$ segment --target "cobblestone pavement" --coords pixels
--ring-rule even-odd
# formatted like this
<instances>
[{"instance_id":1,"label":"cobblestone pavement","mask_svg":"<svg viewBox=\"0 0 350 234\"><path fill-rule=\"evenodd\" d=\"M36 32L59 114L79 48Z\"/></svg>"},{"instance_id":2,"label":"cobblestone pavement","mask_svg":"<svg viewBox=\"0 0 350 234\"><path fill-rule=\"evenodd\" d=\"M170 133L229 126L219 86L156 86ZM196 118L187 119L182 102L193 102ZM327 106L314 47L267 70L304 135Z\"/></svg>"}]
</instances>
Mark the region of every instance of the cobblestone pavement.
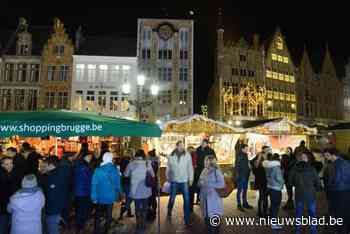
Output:
<instances>
[{"instance_id":1,"label":"cobblestone pavement","mask_svg":"<svg viewBox=\"0 0 350 234\"><path fill-rule=\"evenodd\" d=\"M167 205L168 197L161 197L160 222L160 233L169 234L199 234L206 233L206 227L200 215L200 206L195 206L194 211L191 217L191 224L189 227L185 227L183 223L182 200L182 196L177 196L176 201L171 220L168 220L166 216L167 210ZM222 224L221 227L221 233L243 233L247 234L252 233L270 233L289 234L294 233L293 227L288 227L284 226L280 231L272 231L270 226L250 226L246 225L242 226L229 226ZM254 209L243 213L237 210L236 207L235 197L236 193L234 191L228 198L224 199L224 203L225 217L237 216L242 217L255 217L256 213L256 198L254 190L248 193L248 199L250 204L254 206ZM121 221L122 225L113 225L110 234L124 234L135 233L135 218L125 218ZM323 194L319 194L318 201L317 212L319 217L326 215L327 205ZM153 222L148 222L146 233L156 234L158 225L157 220ZM293 217L295 211L286 211L280 208L279 216L284 217ZM88 224L86 234L92 233L93 225L93 220L91 219ZM119 215L119 205L115 205L113 216L116 220ZM330 234L334 232L319 227L319 233L326 234ZM74 234L72 230L62 232L65 234ZM306 229L302 229L302 233L311 233Z\"/></svg>"}]
</instances>

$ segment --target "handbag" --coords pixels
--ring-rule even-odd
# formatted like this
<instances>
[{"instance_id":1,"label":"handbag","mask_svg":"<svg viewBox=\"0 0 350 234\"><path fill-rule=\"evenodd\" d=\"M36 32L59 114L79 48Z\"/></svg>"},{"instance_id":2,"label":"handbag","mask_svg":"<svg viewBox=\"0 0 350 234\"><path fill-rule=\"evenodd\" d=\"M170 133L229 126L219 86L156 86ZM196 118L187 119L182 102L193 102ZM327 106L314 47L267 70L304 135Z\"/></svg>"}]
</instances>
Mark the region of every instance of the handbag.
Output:
<instances>
[{"instance_id":1,"label":"handbag","mask_svg":"<svg viewBox=\"0 0 350 234\"><path fill-rule=\"evenodd\" d=\"M146 174L145 183L146 187L152 188L156 187L156 180L154 176L153 177L151 173L148 169L148 161L146 161Z\"/></svg>"}]
</instances>

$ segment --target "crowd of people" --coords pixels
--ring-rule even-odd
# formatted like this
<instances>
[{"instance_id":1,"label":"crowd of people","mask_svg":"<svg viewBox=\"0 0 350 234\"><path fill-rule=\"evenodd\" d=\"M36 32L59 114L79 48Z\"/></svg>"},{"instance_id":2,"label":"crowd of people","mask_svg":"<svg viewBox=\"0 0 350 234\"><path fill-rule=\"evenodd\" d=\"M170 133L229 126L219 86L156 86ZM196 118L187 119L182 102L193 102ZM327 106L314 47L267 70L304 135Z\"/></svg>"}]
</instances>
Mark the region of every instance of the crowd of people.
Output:
<instances>
[{"instance_id":1,"label":"crowd of people","mask_svg":"<svg viewBox=\"0 0 350 234\"><path fill-rule=\"evenodd\" d=\"M76 234L86 233L88 220L92 217L94 221L94 234L107 233L113 224L120 225L125 215L136 218L136 233L145 233L147 220L154 220L157 216L157 197L159 193L159 160L154 149L148 153L143 150L128 150L122 158L110 151L108 143L103 142L99 153L90 152L87 143L82 143L80 151L76 154L63 153L61 158L54 156L44 157L39 154L27 143L23 143L19 152L14 148L10 148L0 154L1 161L0 174L0 233L9 234L55 234L60 233L61 226L70 228L74 225ZM309 216L316 217L316 193L324 189L328 201L329 215L343 219L345 225L337 226L337 234L350 234L350 164L334 149L327 149L322 153L327 162L325 165L315 160L313 153L306 148L304 140L296 149L288 148L284 155L274 154L269 146L263 146L261 151L251 161L248 156L249 146L240 140L236 145L236 152L234 180L237 185L237 209L241 212L254 207L248 203L247 194L250 175L254 174L255 181L254 185L259 194L256 216L277 218L282 200L282 189L286 187L288 199L283 208L289 210L295 209L295 217L302 217L306 206ZM197 149L190 147L186 150L183 141L177 142L174 150L168 157L166 171L166 181L170 185L167 216L170 220L178 191L183 195L183 212L185 225L191 225L190 217L195 203L200 205L202 217L207 226L208 233L220 233L220 226L213 227L210 223L211 216L224 216L223 197L219 191L227 188L223 174L218 165L215 152L209 145L208 139L204 139ZM119 220L113 219L114 204L121 202ZM311 234L316 233L317 226L311 226ZM272 225L272 229L281 229L280 225ZM300 226L296 226L296 234L301 233ZM321 179L319 175L322 169L324 173ZM134 215L131 206L134 201Z\"/></svg>"}]
</instances>

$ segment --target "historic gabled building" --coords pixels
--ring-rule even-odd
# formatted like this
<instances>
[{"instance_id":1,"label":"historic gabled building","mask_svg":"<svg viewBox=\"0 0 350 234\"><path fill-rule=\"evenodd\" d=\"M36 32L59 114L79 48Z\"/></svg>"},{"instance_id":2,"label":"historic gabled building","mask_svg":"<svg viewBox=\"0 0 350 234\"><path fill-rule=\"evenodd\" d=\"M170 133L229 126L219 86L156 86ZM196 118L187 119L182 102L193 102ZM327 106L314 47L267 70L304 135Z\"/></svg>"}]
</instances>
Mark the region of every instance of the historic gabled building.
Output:
<instances>
[{"instance_id":1,"label":"historic gabled building","mask_svg":"<svg viewBox=\"0 0 350 234\"><path fill-rule=\"evenodd\" d=\"M193 20L163 19L138 19L137 47L138 72L146 76L146 80L143 95L144 99L148 99L153 102L148 112L154 114L149 118L167 118L188 115L193 113L193 33ZM160 88L157 97L153 97L149 94L152 86Z\"/></svg>"},{"instance_id":2,"label":"historic gabled building","mask_svg":"<svg viewBox=\"0 0 350 234\"><path fill-rule=\"evenodd\" d=\"M49 109L69 109L71 101L72 70L74 47L73 43L66 32L63 24L59 19L55 18L54 20L53 31L43 49L42 54L41 84L42 86L40 97L40 108Z\"/></svg>"},{"instance_id":3,"label":"historic gabled building","mask_svg":"<svg viewBox=\"0 0 350 234\"><path fill-rule=\"evenodd\" d=\"M271 38L265 42L265 57L264 61L265 75L266 100L267 116L269 118L279 118L286 117L292 120L296 120L297 116L296 112L297 108L296 91L295 67L284 38L279 28L277 29L272 38Z\"/></svg>"},{"instance_id":4,"label":"historic gabled building","mask_svg":"<svg viewBox=\"0 0 350 234\"><path fill-rule=\"evenodd\" d=\"M0 111L25 111L36 110L38 107L38 99L40 91L40 58L38 50L34 50L33 47L38 48L34 43L32 39L32 34L29 29L30 29L25 19L21 18L19 27L17 31L7 33L11 34L6 36L10 37L4 41L5 46L2 51L2 62L0 80Z\"/></svg>"}]
</instances>

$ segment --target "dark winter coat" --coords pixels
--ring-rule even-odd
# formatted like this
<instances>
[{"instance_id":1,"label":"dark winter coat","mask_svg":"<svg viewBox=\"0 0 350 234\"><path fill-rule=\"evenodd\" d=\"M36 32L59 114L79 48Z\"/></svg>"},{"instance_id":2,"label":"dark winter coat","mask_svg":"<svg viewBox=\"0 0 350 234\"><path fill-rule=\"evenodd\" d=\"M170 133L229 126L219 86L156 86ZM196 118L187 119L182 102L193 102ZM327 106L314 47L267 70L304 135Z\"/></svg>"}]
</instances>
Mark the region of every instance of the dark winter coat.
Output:
<instances>
[{"instance_id":1,"label":"dark winter coat","mask_svg":"<svg viewBox=\"0 0 350 234\"><path fill-rule=\"evenodd\" d=\"M53 215L60 214L65 206L67 201L69 186L69 177L66 169L59 166L57 168L51 171L45 176L43 178L42 185L46 199L45 210L47 215Z\"/></svg>"},{"instance_id":2,"label":"dark winter coat","mask_svg":"<svg viewBox=\"0 0 350 234\"><path fill-rule=\"evenodd\" d=\"M236 171L238 174L237 179L248 179L250 174L250 169L249 164L248 155L242 152L241 151L238 155L238 159L237 157L235 164L236 164Z\"/></svg>"},{"instance_id":3,"label":"dark winter coat","mask_svg":"<svg viewBox=\"0 0 350 234\"><path fill-rule=\"evenodd\" d=\"M13 159L14 170L17 175L19 176L20 180L21 181L26 174L28 170L27 163L26 159L23 156L19 154L17 154Z\"/></svg>"},{"instance_id":4,"label":"dark winter coat","mask_svg":"<svg viewBox=\"0 0 350 234\"><path fill-rule=\"evenodd\" d=\"M331 175L328 175L326 186L328 191L350 191L350 162L340 158L339 158L334 162L332 163L333 169Z\"/></svg>"},{"instance_id":5,"label":"dark winter coat","mask_svg":"<svg viewBox=\"0 0 350 234\"><path fill-rule=\"evenodd\" d=\"M36 175L38 174L39 164L39 160L41 157L41 155L34 151L30 153L29 154L26 160L26 173L24 174L32 174Z\"/></svg>"},{"instance_id":6,"label":"dark winter coat","mask_svg":"<svg viewBox=\"0 0 350 234\"><path fill-rule=\"evenodd\" d=\"M73 189L75 198L76 197L82 197L89 196L90 198L91 190L91 185L92 177L93 173L88 164L84 159L80 159L75 162L74 167L74 184Z\"/></svg>"},{"instance_id":7,"label":"dark winter coat","mask_svg":"<svg viewBox=\"0 0 350 234\"><path fill-rule=\"evenodd\" d=\"M295 186L295 197L296 201L303 201L307 202L314 201L316 198L316 192L321 190L321 186L320 179L316 171L309 163L303 162L297 162L296 164L290 172L289 177L289 181L290 185Z\"/></svg>"},{"instance_id":8,"label":"dark winter coat","mask_svg":"<svg viewBox=\"0 0 350 234\"><path fill-rule=\"evenodd\" d=\"M267 182L266 173L261 161L259 165L255 165L257 160L258 160L259 154L257 157L256 156L252 162L253 168L253 170L252 171L255 177L255 181L254 186L255 184L255 189L259 190L262 189L266 189L267 187Z\"/></svg>"},{"instance_id":9,"label":"dark winter coat","mask_svg":"<svg viewBox=\"0 0 350 234\"><path fill-rule=\"evenodd\" d=\"M7 212L7 206L9 202L10 197L17 191L20 178L15 174L14 170L10 173L9 173L2 168L0 166L0 214L6 214Z\"/></svg>"}]
</instances>

